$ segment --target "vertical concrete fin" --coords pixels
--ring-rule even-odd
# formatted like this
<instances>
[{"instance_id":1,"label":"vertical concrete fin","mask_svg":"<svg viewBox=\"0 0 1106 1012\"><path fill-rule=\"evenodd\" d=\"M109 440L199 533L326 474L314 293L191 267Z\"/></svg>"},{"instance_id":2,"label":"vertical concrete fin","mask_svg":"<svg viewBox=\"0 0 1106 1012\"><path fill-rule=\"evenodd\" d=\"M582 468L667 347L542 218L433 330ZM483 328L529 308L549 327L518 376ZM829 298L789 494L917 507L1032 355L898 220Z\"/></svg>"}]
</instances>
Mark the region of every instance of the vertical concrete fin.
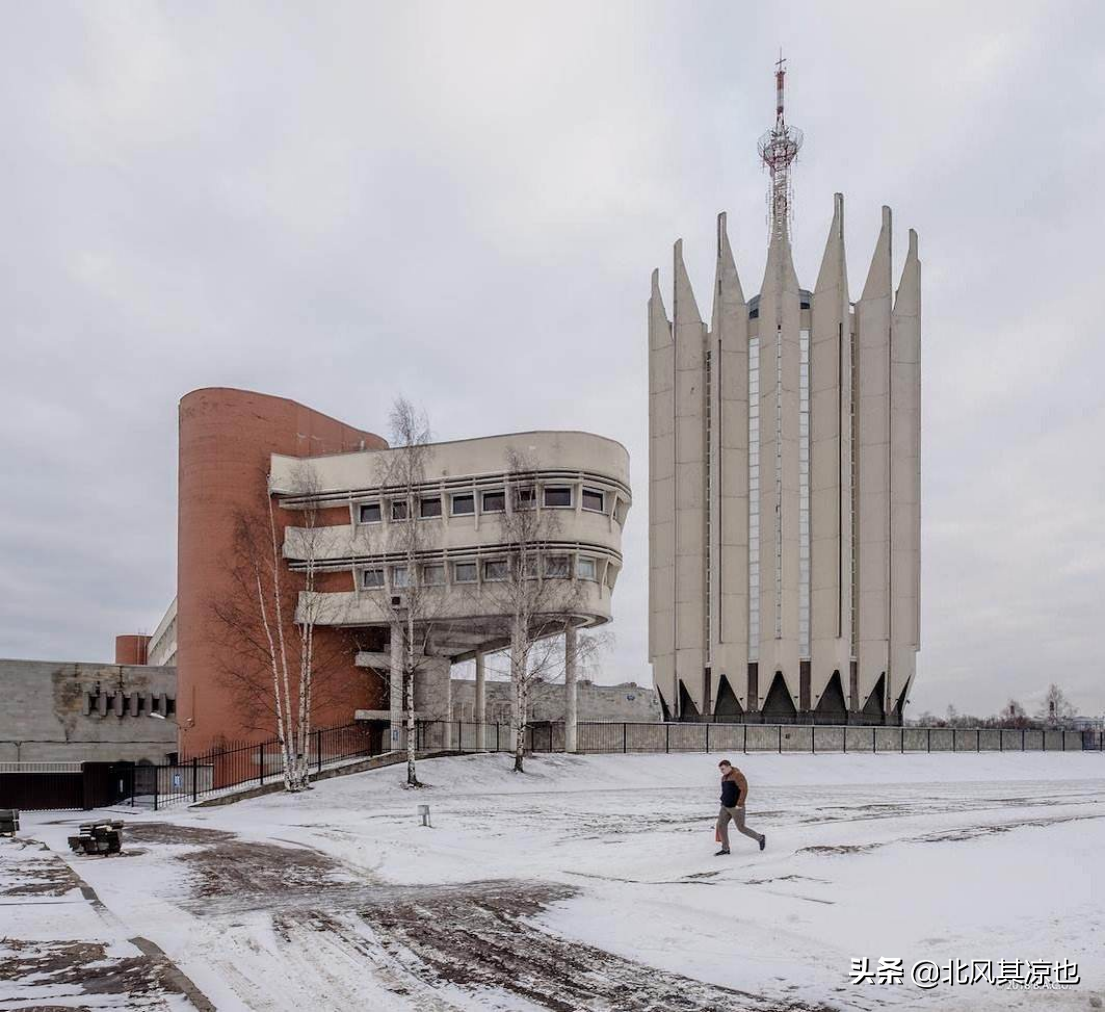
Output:
<instances>
[{"instance_id":1,"label":"vertical concrete fin","mask_svg":"<svg viewBox=\"0 0 1106 1012\"><path fill-rule=\"evenodd\" d=\"M844 239L844 202L842 193L835 193L834 198L834 211L815 288L815 294L840 286L846 277ZM844 285L845 295L847 300L847 285Z\"/></svg>"},{"instance_id":2,"label":"vertical concrete fin","mask_svg":"<svg viewBox=\"0 0 1106 1012\"><path fill-rule=\"evenodd\" d=\"M739 687L740 697L734 704L744 706L747 685L749 600L748 549L749 515L749 312L727 233L727 216L723 211L717 218L716 272L710 341L711 359L710 505L709 588L711 610L710 633L710 662L715 699L723 684Z\"/></svg>"},{"instance_id":3,"label":"vertical concrete fin","mask_svg":"<svg viewBox=\"0 0 1106 1012\"><path fill-rule=\"evenodd\" d=\"M672 342L671 324L668 318L659 281L659 269L654 268L651 277L651 292L648 304L649 316L649 335L651 348L660 348Z\"/></svg>"},{"instance_id":4,"label":"vertical concrete fin","mask_svg":"<svg viewBox=\"0 0 1106 1012\"><path fill-rule=\"evenodd\" d=\"M917 235L910 229L907 254L895 299L891 320L890 404L891 408L891 592L890 657L891 683L896 693L913 678L920 641L920 427L921 418L920 335L921 282Z\"/></svg>"},{"instance_id":5,"label":"vertical concrete fin","mask_svg":"<svg viewBox=\"0 0 1106 1012\"><path fill-rule=\"evenodd\" d=\"M858 389L854 391L857 413L858 490L859 544L855 547L858 563L858 687L861 700L869 697L882 677L886 696L897 692L901 687L891 669L890 642L892 603L891 573L892 569L892 375L891 347L892 313L892 277L891 210L885 206L882 210L882 224L861 299L856 305Z\"/></svg>"},{"instance_id":6,"label":"vertical concrete fin","mask_svg":"<svg viewBox=\"0 0 1106 1012\"><path fill-rule=\"evenodd\" d=\"M712 332L717 333L722 329L724 313L734 307L745 308L745 299L727 233L727 212L720 212L717 221L717 252L715 285L711 327Z\"/></svg>"},{"instance_id":7,"label":"vertical concrete fin","mask_svg":"<svg viewBox=\"0 0 1106 1012\"><path fill-rule=\"evenodd\" d=\"M650 504L649 535L650 565L649 596L649 656L652 663L655 683L669 699L674 698L674 574L675 386L674 334L666 312L659 281L659 270L652 271L648 313L649 363L649 482Z\"/></svg>"},{"instance_id":8,"label":"vertical concrete fin","mask_svg":"<svg viewBox=\"0 0 1106 1012\"><path fill-rule=\"evenodd\" d=\"M694 292L689 279L683 257L683 242L681 238L674 245L674 321L677 327L687 323L702 323Z\"/></svg>"},{"instance_id":9,"label":"vertical concrete fin","mask_svg":"<svg viewBox=\"0 0 1106 1012\"><path fill-rule=\"evenodd\" d=\"M852 426L852 338L844 239L844 198L839 192L834 195L833 213L811 305L810 403L811 661L810 682L812 705L818 706L836 672L848 672L852 643L852 481L851 464Z\"/></svg>"},{"instance_id":10,"label":"vertical concrete fin","mask_svg":"<svg viewBox=\"0 0 1106 1012\"><path fill-rule=\"evenodd\" d=\"M861 298L867 300L890 296L892 287L892 265L891 261L892 229L892 210L886 205L882 209L882 224Z\"/></svg>"},{"instance_id":11,"label":"vertical concrete fin","mask_svg":"<svg viewBox=\"0 0 1106 1012\"><path fill-rule=\"evenodd\" d=\"M761 304L768 302L767 295L771 294L774 299L794 293L797 298L799 288L798 279L794 267L791 245L788 236L773 236L769 246L764 279L761 291ZM767 308L779 313L774 306L761 308L762 316Z\"/></svg>"},{"instance_id":12,"label":"vertical concrete fin","mask_svg":"<svg viewBox=\"0 0 1106 1012\"><path fill-rule=\"evenodd\" d=\"M683 259L681 239L674 246L674 298L673 317L675 373L675 484L674 488L675 536L675 673L690 694L691 701L700 713L709 708L705 690L708 643L707 552L708 539L707 454L707 329L702 320ZM676 704L682 713L683 697L676 697Z\"/></svg>"},{"instance_id":13,"label":"vertical concrete fin","mask_svg":"<svg viewBox=\"0 0 1106 1012\"><path fill-rule=\"evenodd\" d=\"M920 282L920 263L918 255L918 238L915 230L910 228L907 253L898 288L895 295L894 312L895 316L911 316L919 314L921 289Z\"/></svg>"}]
</instances>

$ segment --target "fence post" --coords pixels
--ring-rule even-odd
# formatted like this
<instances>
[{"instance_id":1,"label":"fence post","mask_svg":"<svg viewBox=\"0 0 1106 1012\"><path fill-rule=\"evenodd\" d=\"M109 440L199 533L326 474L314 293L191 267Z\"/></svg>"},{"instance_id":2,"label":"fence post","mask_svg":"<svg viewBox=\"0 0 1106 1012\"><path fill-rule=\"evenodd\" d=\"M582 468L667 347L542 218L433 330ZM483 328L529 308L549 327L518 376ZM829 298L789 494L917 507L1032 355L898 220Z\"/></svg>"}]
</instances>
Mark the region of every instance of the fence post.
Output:
<instances>
[{"instance_id":1,"label":"fence post","mask_svg":"<svg viewBox=\"0 0 1106 1012\"><path fill-rule=\"evenodd\" d=\"M198 800L198 759L194 755L192 762L192 799L194 803Z\"/></svg>"},{"instance_id":2,"label":"fence post","mask_svg":"<svg viewBox=\"0 0 1106 1012\"><path fill-rule=\"evenodd\" d=\"M670 725L666 723L665 728L666 733L665 736L665 749L666 755L669 751L669 737Z\"/></svg>"},{"instance_id":3,"label":"fence post","mask_svg":"<svg viewBox=\"0 0 1106 1012\"><path fill-rule=\"evenodd\" d=\"M782 724L778 726L778 752L782 755Z\"/></svg>"},{"instance_id":4,"label":"fence post","mask_svg":"<svg viewBox=\"0 0 1106 1012\"><path fill-rule=\"evenodd\" d=\"M976 729L977 745L977 753L980 752L980 737L981 733L979 728Z\"/></svg>"},{"instance_id":5,"label":"fence post","mask_svg":"<svg viewBox=\"0 0 1106 1012\"><path fill-rule=\"evenodd\" d=\"M876 751L876 729L874 725L872 727L872 749L873 755Z\"/></svg>"},{"instance_id":6,"label":"fence post","mask_svg":"<svg viewBox=\"0 0 1106 1012\"><path fill-rule=\"evenodd\" d=\"M815 729L816 725L812 724L811 727L811 750L812 754L815 754Z\"/></svg>"},{"instance_id":7,"label":"fence post","mask_svg":"<svg viewBox=\"0 0 1106 1012\"><path fill-rule=\"evenodd\" d=\"M742 724L743 734L743 754L747 754L747 737L748 725Z\"/></svg>"},{"instance_id":8,"label":"fence post","mask_svg":"<svg viewBox=\"0 0 1106 1012\"><path fill-rule=\"evenodd\" d=\"M931 734L932 728L927 728L927 753L931 752Z\"/></svg>"},{"instance_id":9,"label":"fence post","mask_svg":"<svg viewBox=\"0 0 1106 1012\"><path fill-rule=\"evenodd\" d=\"M623 754L627 753L627 726L626 722L623 722Z\"/></svg>"},{"instance_id":10,"label":"fence post","mask_svg":"<svg viewBox=\"0 0 1106 1012\"><path fill-rule=\"evenodd\" d=\"M847 726L842 724L842 752L847 754Z\"/></svg>"},{"instance_id":11,"label":"fence post","mask_svg":"<svg viewBox=\"0 0 1106 1012\"><path fill-rule=\"evenodd\" d=\"M903 754L905 753L905 727L900 726L900 753Z\"/></svg>"},{"instance_id":12,"label":"fence post","mask_svg":"<svg viewBox=\"0 0 1106 1012\"><path fill-rule=\"evenodd\" d=\"M322 748L321 729L316 729L316 736L317 768L317 773L321 773L322 767Z\"/></svg>"},{"instance_id":13,"label":"fence post","mask_svg":"<svg viewBox=\"0 0 1106 1012\"><path fill-rule=\"evenodd\" d=\"M1025 730L1024 726L1021 730L1021 749L1024 753L1025 749Z\"/></svg>"},{"instance_id":14,"label":"fence post","mask_svg":"<svg viewBox=\"0 0 1106 1012\"><path fill-rule=\"evenodd\" d=\"M158 811L159 797L159 781L160 779L156 768L155 767L153 806L155 811Z\"/></svg>"},{"instance_id":15,"label":"fence post","mask_svg":"<svg viewBox=\"0 0 1106 1012\"><path fill-rule=\"evenodd\" d=\"M710 754L710 731L711 725L709 722L705 725L706 731L705 740L705 750L706 754Z\"/></svg>"},{"instance_id":16,"label":"fence post","mask_svg":"<svg viewBox=\"0 0 1106 1012\"><path fill-rule=\"evenodd\" d=\"M264 743L263 743L258 746L259 762L258 761L259 770L259 785L264 785L265 766Z\"/></svg>"}]
</instances>

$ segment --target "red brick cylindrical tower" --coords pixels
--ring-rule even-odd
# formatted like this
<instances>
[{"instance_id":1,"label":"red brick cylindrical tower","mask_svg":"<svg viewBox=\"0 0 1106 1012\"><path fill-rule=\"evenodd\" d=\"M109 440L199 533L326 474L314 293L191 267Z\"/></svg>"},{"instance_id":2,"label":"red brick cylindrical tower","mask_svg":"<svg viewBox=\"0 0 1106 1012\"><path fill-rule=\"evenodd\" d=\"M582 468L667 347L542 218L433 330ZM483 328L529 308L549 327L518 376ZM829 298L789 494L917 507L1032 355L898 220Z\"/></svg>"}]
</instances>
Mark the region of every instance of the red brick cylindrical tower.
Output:
<instances>
[{"instance_id":1,"label":"red brick cylindrical tower","mask_svg":"<svg viewBox=\"0 0 1106 1012\"><path fill-rule=\"evenodd\" d=\"M121 635L115 637L115 664L120 665L146 665L148 661L148 647L150 636L136 634L134 635Z\"/></svg>"},{"instance_id":2,"label":"red brick cylindrical tower","mask_svg":"<svg viewBox=\"0 0 1106 1012\"><path fill-rule=\"evenodd\" d=\"M286 398L227 388L204 388L187 393L179 405L178 563L177 620L178 717L181 755L189 755L233 741L258 741L273 738L276 729L244 701L226 672L236 663L214 615L214 604L241 592L233 576L236 520L240 514L265 510L271 452L302 457L387 447L387 442L376 434L361 431ZM356 708L372 708L369 683L355 665L351 649L346 670L337 674L347 690L331 694L314 716L316 727L349 724ZM315 631L316 649L323 650L342 635L336 630L320 628ZM295 522L295 515L279 509L276 517L281 528ZM326 574L348 580L348 587L330 585L327 589L353 589L352 574ZM299 651L294 628L289 622L286 629L292 649Z\"/></svg>"}]
</instances>

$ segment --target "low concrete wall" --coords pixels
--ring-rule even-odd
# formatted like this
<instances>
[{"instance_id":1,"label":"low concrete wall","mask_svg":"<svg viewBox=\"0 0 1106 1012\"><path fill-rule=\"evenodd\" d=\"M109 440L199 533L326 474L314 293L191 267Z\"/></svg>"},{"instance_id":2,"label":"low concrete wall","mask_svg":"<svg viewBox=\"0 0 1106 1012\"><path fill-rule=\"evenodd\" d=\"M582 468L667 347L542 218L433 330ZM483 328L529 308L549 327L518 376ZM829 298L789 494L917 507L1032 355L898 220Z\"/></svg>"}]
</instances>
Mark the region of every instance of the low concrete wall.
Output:
<instances>
[{"instance_id":1,"label":"low concrete wall","mask_svg":"<svg viewBox=\"0 0 1106 1012\"><path fill-rule=\"evenodd\" d=\"M171 714L175 710L176 668L87 663L70 663L2 659L0 663L0 683L6 696L0 710L0 761L126 761L164 763L168 755L177 750L177 725ZM150 718L151 711L167 715L169 719Z\"/></svg>"},{"instance_id":2,"label":"low concrete wall","mask_svg":"<svg viewBox=\"0 0 1106 1012\"><path fill-rule=\"evenodd\" d=\"M1024 751L1040 751L1047 741L1049 750L1083 751L1084 735L1077 731L1039 732L989 728L935 728L786 724L588 722L580 722L578 730L578 751L582 753L650 753L709 752L713 754L763 752L792 753L827 753L1007 752ZM508 751L512 749L510 726L502 723L480 726L470 722L429 722L420 726L419 747L469 751ZM565 739L563 722L536 723L527 729L526 750L536 752L563 752ZM1086 747L1100 748L1099 742Z\"/></svg>"},{"instance_id":3,"label":"low concrete wall","mask_svg":"<svg viewBox=\"0 0 1106 1012\"><path fill-rule=\"evenodd\" d=\"M633 683L614 685L600 685L587 681L578 681L577 686L577 703L578 721L608 721L661 722L662 714L659 699L654 689ZM538 683L532 688L531 719L537 722L563 722L565 715L565 687L563 683ZM488 679L485 683L485 719L487 723L509 723L511 709L510 682ZM475 721L475 680L454 678L451 685L452 705L452 719L467 722Z\"/></svg>"}]
</instances>

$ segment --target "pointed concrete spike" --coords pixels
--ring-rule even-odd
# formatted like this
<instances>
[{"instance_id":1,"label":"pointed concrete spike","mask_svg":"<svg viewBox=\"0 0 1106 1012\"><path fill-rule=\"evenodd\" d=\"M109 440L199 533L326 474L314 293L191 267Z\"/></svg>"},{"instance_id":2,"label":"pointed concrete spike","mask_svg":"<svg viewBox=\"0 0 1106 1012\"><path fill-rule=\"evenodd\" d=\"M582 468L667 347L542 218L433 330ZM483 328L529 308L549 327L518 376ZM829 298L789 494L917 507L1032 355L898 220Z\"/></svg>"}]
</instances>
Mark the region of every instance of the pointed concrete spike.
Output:
<instances>
[{"instance_id":1,"label":"pointed concrete spike","mask_svg":"<svg viewBox=\"0 0 1106 1012\"><path fill-rule=\"evenodd\" d=\"M659 283L659 269L654 269L651 278L651 293L648 301L650 348L660 348L672 343L672 335L671 324L667 316L663 298Z\"/></svg>"},{"instance_id":2,"label":"pointed concrete spike","mask_svg":"<svg viewBox=\"0 0 1106 1012\"><path fill-rule=\"evenodd\" d=\"M716 276L712 314L712 331L718 331L723 311L734 306L744 307L745 299L728 237L726 226L727 216L724 211L718 215Z\"/></svg>"},{"instance_id":3,"label":"pointed concrete spike","mask_svg":"<svg viewBox=\"0 0 1106 1012\"><path fill-rule=\"evenodd\" d=\"M835 287L844 280L845 272L845 258L843 225L844 211L843 195L838 193L834 195L834 211L821 265L815 287L815 292L824 291L828 288Z\"/></svg>"},{"instance_id":4,"label":"pointed concrete spike","mask_svg":"<svg viewBox=\"0 0 1106 1012\"><path fill-rule=\"evenodd\" d=\"M911 229L909 233L908 250L896 294L893 313L900 316L907 315L918 315L920 307L920 263L918 255L918 243L916 230Z\"/></svg>"},{"instance_id":5,"label":"pointed concrete spike","mask_svg":"<svg viewBox=\"0 0 1106 1012\"><path fill-rule=\"evenodd\" d=\"M776 292L797 295L799 290L798 281L793 262L790 242L787 236L774 236L770 242L764 277L760 295L762 305L766 303L769 292L774 296Z\"/></svg>"},{"instance_id":6,"label":"pointed concrete spike","mask_svg":"<svg viewBox=\"0 0 1106 1012\"><path fill-rule=\"evenodd\" d=\"M674 244L674 321L677 326L686 323L702 323L701 317L683 258L682 247L683 243L681 238Z\"/></svg>"},{"instance_id":7,"label":"pointed concrete spike","mask_svg":"<svg viewBox=\"0 0 1106 1012\"><path fill-rule=\"evenodd\" d=\"M892 288L891 240L892 217L890 208L885 205L882 209L882 224L861 299L864 300L889 296Z\"/></svg>"}]
</instances>

